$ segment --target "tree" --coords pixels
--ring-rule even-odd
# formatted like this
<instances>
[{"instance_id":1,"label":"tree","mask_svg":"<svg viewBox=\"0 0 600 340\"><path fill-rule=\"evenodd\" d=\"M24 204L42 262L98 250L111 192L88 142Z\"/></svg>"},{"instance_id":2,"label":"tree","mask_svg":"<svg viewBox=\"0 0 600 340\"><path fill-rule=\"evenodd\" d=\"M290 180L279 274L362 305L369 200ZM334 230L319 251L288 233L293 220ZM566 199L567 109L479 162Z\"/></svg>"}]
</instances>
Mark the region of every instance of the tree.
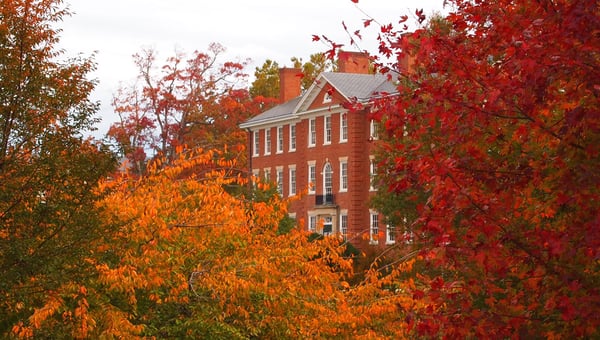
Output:
<instances>
[{"instance_id":1,"label":"tree","mask_svg":"<svg viewBox=\"0 0 600 340\"><path fill-rule=\"evenodd\" d=\"M255 79L250 89L250 94L254 97L260 95L267 98L279 98L279 66L277 62L267 59L263 65L259 68L257 66L255 73ZM302 76L301 88L306 91L313 83L319 74L334 69L335 64L328 59L323 53L310 54L310 60L304 63L301 58L293 57L291 59L294 68L302 69L303 78Z\"/></svg>"},{"instance_id":2,"label":"tree","mask_svg":"<svg viewBox=\"0 0 600 340\"><path fill-rule=\"evenodd\" d=\"M44 306L62 306L62 311L74 310L78 307L65 299L65 294L75 291L88 279L90 266L82 259L89 254L89 245L108 230L101 230L95 203L100 197L95 188L99 179L105 177L114 167L114 160L104 147L82 136L93 128L98 104L90 101L89 96L96 83L86 78L95 66L93 59L80 57L61 61L62 52L54 48L59 39L56 24L70 14L56 0L23 1L1 1L0 10L0 134L0 272L0 294L2 298L0 313L0 336L8 337L12 335L33 336L28 327L36 325L37 319L32 315L44 312ZM60 337L70 337L69 326L66 322L53 329L52 333Z\"/></svg>"},{"instance_id":3,"label":"tree","mask_svg":"<svg viewBox=\"0 0 600 340\"><path fill-rule=\"evenodd\" d=\"M260 68L256 67L255 70L255 79L252 83L249 91L252 97L262 96L266 98L279 98L279 66L277 62L267 59Z\"/></svg>"},{"instance_id":4,"label":"tree","mask_svg":"<svg viewBox=\"0 0 600 340\"><path fill-rule=\"evenodd\" d=\"M87 287L90 307L87 317L98 325L87 333L89 337L117 336L129 338L133 336L192 338L286 338L309 337L335 333L341 321L337 321L336 312L344 316L351 311L344 309L343 273L351 264L340 256L339 240L332 238L310 243L306 233L297 227L282 236L278 231L278 223L286 214L286 203L273 194L267 202L249 202L228 194L223 187L242 181L244 177L230 178L225 170L213 170L218 168L229 169L234 161L223 159L220 152L188 151L185 156L178 157L167 167L151 164L146 175L136 180L126 177L105 183L113 192L102 203L105 222L121 226L119 234L109 235L95 246L94 251L105 255L102 259L91 259L99 273L99 279ZM181 176L190 170L200 168L213 169L202 178ZM331 322L321 322L324 315L331 316Z\"/></svg>"},{"instance_id":5,"label":"tree","mask_svg":"<svg viewBox=\"0 0 600 340\"><path fill-rule=\"evenodd\" d=\"M588 0L541 2L495 0L483 2L448 1L454 8L446 17L430 21L429 25L410 34L391 25L380 25L379 69L399 76L398 94L379 103L380 109L372 117L381 120L385 130L380 167L382 180L392 197L399 216L413 216L410 226L420 246L419 261L434 270L424 272L414 278L418 284L412 290L415 301L426 299L430 307L415 315L415 328L420 335L455 337L597 337L600 320L599 268L600 244L600 177L593 170L600 166L598 154L600 137L598 30L600 26L596 2ZM425 18L421 10L415 14L421 23Z\"/></svg>"},{"instance_id":6,"label":"tree","mask_svg":"<svg viewBox=\"0 0 600 340\"><path fill-rule=\"evenodd\" d=\"M215 124L234 126L247 116L234 117L222 115L219 109L221 101L228 100L252 103L249 98L240 99L239 85L248 76L243 72L247 62L237 62L227 61L219 63L220 56L226 50L220 44L214 43L208 47L208 52L194 52L189 58L182 52L168 58L165 65L156 70L157 52L148 48L133 56L139 72L138 79L140 83L120 90L115 97L113 105L120 118L119 122L112 125L108 134L116 143L117 147L123 156L127 157L137 173L143 172L143 163L148 157L147 152L152 151L154 155L172 155L177 146L188 142L190 147L199 146L214 148L216 142L188 138L192 131L201 131L214 137L225 131L215 131ZM229 113L238 112L244 114L246 110L236 110Z\"/></svg>"},{"instance_id":7,"label":"tree","mask_svg":"<svg viewBox=\"0 0 600 340\"><path fill-rule=\"evenodd\" d=\"M302 58L292 57L291 60L295 68L299 68L302 69L303 78L302 79L302 87L305 91L311 86L316 78L323 72L330 71L335 68L335 63L326 57L327 56L323 53L310 54L309 61L303 63Z\"/></svg>"}]
</instances>

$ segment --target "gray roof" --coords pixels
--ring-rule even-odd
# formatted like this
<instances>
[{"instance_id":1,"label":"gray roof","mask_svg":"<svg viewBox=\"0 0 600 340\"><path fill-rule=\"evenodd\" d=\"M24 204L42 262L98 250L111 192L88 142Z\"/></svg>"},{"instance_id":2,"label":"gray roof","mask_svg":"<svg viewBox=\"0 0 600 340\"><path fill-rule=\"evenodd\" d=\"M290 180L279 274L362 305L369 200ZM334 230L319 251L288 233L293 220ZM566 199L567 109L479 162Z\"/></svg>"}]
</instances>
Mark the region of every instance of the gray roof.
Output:
<instances>
[{"instance_id":1,"label":"gray roof","mask_svg":"<svg viewBox=\"0 0 600 340\"><path fill-rule=\"evenodd\" d=\"M359 74L326 72L321 74L318 79L321 83L324 80L332 86L341 94L346 98L351 99L355 98L360 101L365 101L378 96L384 93L396 93L396 86L390 81L386 75L376 74ZM296 117L296 114L302 112L295 112L304 98L310 96L308 92L287 102L274 107L240 124L241 129L266 123L278 122L277 121ZM312 91L320 91L320 87L318 87ZM314 84L311 89L315 88Z\"/></svg>"},{"instance_id":2,"label":"gray roof","mask_svg":"<svg viewBox=\"0 0 600 340\"><path fill-rule=\"evenodd\" d=\"M243 128L263 123L263 122L276 121L283 118L288 118L288 116L292 115L292 112L300 100L301 100L302 96L299 96L282 104L276 106L262 113L247 120L240 125L241 128Z\"/></svg>"},{"instance_id":3,"label":"gray roof","mask_svg":"<svg viewBox=\"0 0 600 340\"><path fill-rule=\"evenodd\" d=\"M378 74L354 74L346 73L326 72L321 75L325 79L343 95L347 98L356 98L360 100L367 100L377 96L384 92L387 93L392 93L396 92L396 86L390 81L386 75Z\"/></svg>"}]
</instances>

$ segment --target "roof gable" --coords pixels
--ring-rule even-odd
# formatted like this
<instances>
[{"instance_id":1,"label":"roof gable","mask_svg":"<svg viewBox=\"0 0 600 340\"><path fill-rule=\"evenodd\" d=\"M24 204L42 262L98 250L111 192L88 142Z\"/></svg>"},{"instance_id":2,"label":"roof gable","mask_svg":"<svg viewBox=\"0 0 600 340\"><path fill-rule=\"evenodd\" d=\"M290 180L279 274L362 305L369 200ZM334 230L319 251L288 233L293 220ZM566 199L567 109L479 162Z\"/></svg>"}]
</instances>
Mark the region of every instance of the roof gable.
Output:
<instances>
[{"instance_id":1,"label":"roof gable","mask_svg":"<svg viewBox=\"0 0 600 340\"><path fill-rule=\"evenodd\" d=\"M386 75L376 74L362 74L348 73L324 72L318 77L310 88L302 97L298 105L294 110L297 114L308 110L321 91L329 86L331 86L335 92L342 96L345 101L357 100L361 102L365 102L384 93L392 93L396 91L396 88Z\"/></svg>"},{"instance_id":2,"label":"roof gable","mask_svg":"<svg viewBox=\"0 0 600 340\"><path fill-rule=\"evenodd\" d=\"M387 75L375 74L359 74L328 72L324 72L318 76L309 89L302 95L289 101L274 107L240 124L240 128L246 128L275 123L281 121L298 118L298 115L309 110L314 101L324 89L330 86L336 92L346 101L357 100L360 102L366 102L385 93L393 93L397 91L395 85L389 80Z\"/></svg>"}]
</instances>

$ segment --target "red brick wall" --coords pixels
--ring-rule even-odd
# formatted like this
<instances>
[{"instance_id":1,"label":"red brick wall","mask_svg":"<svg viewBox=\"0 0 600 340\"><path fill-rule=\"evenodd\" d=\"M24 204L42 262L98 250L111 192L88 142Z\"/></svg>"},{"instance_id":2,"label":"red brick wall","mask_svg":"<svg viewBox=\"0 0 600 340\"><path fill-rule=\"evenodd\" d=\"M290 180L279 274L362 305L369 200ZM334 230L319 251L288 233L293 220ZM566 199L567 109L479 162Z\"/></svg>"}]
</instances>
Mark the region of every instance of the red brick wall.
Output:
<instances>
[{"instance_id":1,"label":"red brick wall","mask_svg":"<svg viewBox=\"0 0 600 340\"><path fill-rule=\"evenodd\" d=\"M271 181L276 180L276 168L282 165L284 177L283 197L289 197L289 165L294 163L296 170L296 190L297 194L306 192L308 185L308 161L315 161L316 167L316 177L315 194L307 194L291 203L289 212L296 213L296 220L304 222L304 227L308 227L307 212L315 209L315 195L323 195L323 178L322 173L325 163L329 161L333 170L333 191L335 202L338 207L337 214L343 209L348 209L348 237L353 239L353 244L368 244L368 239L370 222L369 207L369 197L375 193L370 190L370 157L374 152L374 142L370 138L370 126L366 111L343 113L337 111L322 112L315 117L317 135L315 147L308 147L309 121L310 116L306 116L296 123L296 151L289 152L289 124L284 124L283 135L283 153L277 153L277 126L270 127L271 133L271 155L264 155L265 136L264 129L260 129L260 156L251 158L251 168L260 170L260 175L263 176L263 168L271 168ZM348 167L348 192L340 192L340 157L347 157ZM331 144L324 145L324 118L327 114L331 115L331 125L332 137ZM340 143L340 118L341 114L346 114L348 121L348 138L346 142ZM320 105L330 108L335 104L335 98L333 103L327 103ZM386 231L380 215L380 231ZM253 147L252 133L249 135L249 146ZM322 103L323 93L314 102ZM335 222L334 230L339 229L339 220ZM365 236L367 241L361 241L361 235ZM385 238L377 243L384 244Z\"/></svg>"}]
</instances>

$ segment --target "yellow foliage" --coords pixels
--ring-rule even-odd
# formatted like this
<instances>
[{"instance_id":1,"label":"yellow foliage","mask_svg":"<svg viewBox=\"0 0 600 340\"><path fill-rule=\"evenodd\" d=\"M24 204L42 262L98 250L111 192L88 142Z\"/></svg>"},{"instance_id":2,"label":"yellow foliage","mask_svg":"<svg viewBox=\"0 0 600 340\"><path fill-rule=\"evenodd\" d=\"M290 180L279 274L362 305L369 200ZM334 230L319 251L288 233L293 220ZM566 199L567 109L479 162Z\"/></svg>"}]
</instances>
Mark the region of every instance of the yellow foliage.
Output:
<instances>
[{"instance_id":1,"label":"yellow foliage","mask_svg":"<svg viewBox=\"0 0 600 340\"><path fill-rule=\"evenodd\" d=\"M214 161L219 153L188 150L166 167L157 162L152 163L146 176L139 178L123 177L102 183L99 189L109 192L99 204L105 223L119 226L118 232L108 235L91 250L91 254L105 254L109 261L99 260L103 256L94 256L85 260L96 268L96 279L87 286L74 286L63 289L62 294L68 294L76 303L69 311L59 293L50 297L44 307L36 311L30 320L31 328L20 325L14 326L13 335L27 337L49 317L60 312L64 321L73 323L73 338L132 338L145 336L161 328L161 308L198 310L206 314L183 314L176 316L187 322L194 322L193 318L214 324L215 329L233 329L244 337L281 338L407 338L409 333L401 315L422 307L413 301L409 292L414 282L403 283L397 277L412 268L412 261L395 267L388 276L378 275L375 267L361 284L354 286L348 280L353 271L352 262L344 257L340 239L332 236L310 242L305 228L295 228L283 235L277 233L278 222L287 214L286 202L275 196L264 202L250 201L229 194L224 188L233 186L247 187L247 180L213 167L235 167L235 162L230 160ZM188 336L198 329L187 329ZM390 290L390 286L408 288Z\"/></svg>"}]
</instances>

